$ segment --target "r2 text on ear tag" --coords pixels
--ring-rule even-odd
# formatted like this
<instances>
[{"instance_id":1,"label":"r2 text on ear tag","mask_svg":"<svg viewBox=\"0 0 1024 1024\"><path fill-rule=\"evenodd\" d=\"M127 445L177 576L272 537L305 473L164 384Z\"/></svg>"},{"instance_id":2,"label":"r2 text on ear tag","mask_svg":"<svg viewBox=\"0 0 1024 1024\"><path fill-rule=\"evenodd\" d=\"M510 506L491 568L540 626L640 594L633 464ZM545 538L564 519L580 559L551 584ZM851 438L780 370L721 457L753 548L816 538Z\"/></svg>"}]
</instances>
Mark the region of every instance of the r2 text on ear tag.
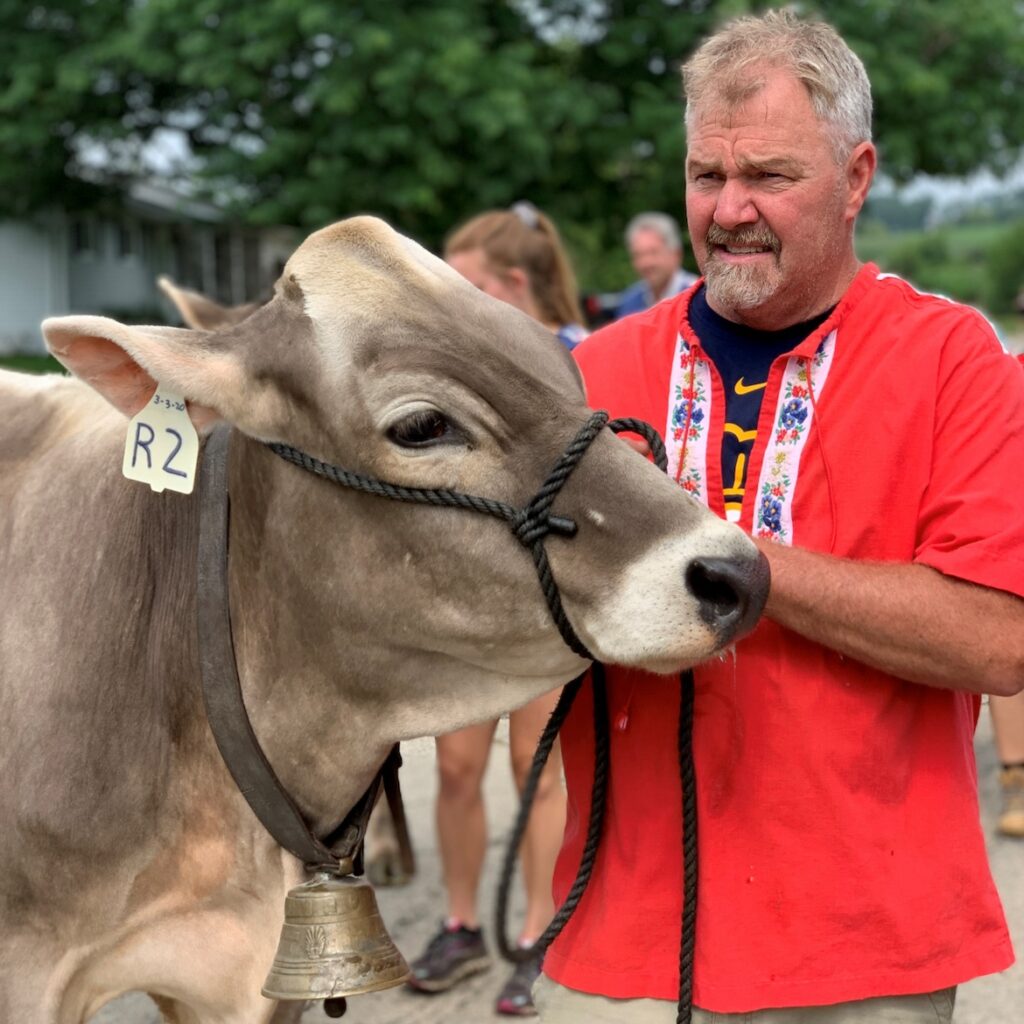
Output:
<instances>
[{"instance_id":1,"label":"r2 text on ear tag","mask_svg":"<svg viewBox=\"0 0 1024 1024\"><path fill-rule=\"evenodd\" d=\"M129 421L122 468L124 477L150 485L152 490L159 493L166 489L188 494L193 491L199 448L198 437L189 417L184 397L158 384L156 391L146 406Z\"/></svg>"}]
</instances>

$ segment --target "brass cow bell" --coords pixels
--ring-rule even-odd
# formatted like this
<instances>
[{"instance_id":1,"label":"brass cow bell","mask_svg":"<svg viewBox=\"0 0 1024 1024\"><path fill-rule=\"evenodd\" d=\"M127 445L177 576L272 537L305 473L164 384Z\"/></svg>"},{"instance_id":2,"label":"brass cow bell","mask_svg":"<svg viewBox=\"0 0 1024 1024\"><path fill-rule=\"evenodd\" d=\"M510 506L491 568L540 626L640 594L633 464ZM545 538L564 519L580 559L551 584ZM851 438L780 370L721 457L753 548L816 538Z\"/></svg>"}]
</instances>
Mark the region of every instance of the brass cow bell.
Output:
<instances>
[{"instance_id":1,"label":"brass cow bell","mask_svg":"<svg viewBox=\"0 0 1024 1024\"><path fill-rule=\"evenodd\" d=\"M409 968L388 934L380 915L372 886L364 880L346 874L341 878L321 871L310 881L291 889L286 897L285 920L275 959L262 991L263 995L278 1000L337 1000L341 997L371 992L399 985L409 974Z\"/></svg>"}]
</instances>

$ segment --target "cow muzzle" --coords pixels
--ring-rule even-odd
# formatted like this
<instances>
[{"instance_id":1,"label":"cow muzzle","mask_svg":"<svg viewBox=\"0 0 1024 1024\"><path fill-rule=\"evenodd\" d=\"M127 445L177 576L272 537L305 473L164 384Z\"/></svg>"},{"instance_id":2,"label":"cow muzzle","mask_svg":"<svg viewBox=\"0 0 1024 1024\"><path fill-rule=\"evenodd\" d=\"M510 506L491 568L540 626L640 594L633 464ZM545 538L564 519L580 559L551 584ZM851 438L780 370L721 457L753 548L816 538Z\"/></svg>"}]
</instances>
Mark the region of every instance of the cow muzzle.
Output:
<instances>
[{"instance_id":1,"label":"cow muzzle","mask_svg":"<svg viewBox=\"0 0 1024 1024\"><path fill-rule=\"evenodd\" d=\"M685 567L684 576L687 589L698 603L699 614L703 621L716 632L720 644L725 645L750 631L758 621L767 600L770 582L770 573L767 558L760 552L756 552L750 559L702 557L695 558Z\"/></svg>"}]
</instances>

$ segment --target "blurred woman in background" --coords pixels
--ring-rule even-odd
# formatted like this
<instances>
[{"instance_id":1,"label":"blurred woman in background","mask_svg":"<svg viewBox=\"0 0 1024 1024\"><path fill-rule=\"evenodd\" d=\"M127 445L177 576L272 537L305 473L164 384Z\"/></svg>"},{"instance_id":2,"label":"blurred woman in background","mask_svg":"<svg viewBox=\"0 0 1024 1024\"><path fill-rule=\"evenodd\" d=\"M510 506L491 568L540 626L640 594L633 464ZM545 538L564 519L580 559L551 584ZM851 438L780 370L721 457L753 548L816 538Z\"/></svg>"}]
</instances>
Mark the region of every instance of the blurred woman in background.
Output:
<instances>
[{"instance_id":1,"label":"blurred woman in background","mask_svg":"<svg viewBox=\"0 0 1024 1024\"><path fill-rule=\"evenodd\" d=\"M573 269L554 223L529 202L518 202L511 209L485 212L473 218L455 231L446 242L444 257L450 265L484 292L516 307L546 326L571 350L586 336Z\"/></svg>"}]
</instances>

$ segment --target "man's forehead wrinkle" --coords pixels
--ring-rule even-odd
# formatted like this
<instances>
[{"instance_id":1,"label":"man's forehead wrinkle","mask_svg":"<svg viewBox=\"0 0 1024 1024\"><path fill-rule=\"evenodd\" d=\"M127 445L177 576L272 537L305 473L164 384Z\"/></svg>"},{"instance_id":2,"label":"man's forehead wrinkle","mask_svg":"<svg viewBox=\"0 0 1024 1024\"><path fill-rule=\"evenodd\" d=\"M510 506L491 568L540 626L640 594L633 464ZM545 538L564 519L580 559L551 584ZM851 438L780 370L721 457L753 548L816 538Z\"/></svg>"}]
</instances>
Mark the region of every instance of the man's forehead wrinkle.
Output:
<instances>
[{"instance_id":1,"label":"man's forehead wrinkle","mask_svg":"<svg viewBox=\"0 0 1024 1024\"><path fill-rule=\"evenodd\" d=\"M757 169L769 164L797 166L800 162L787 147L782 145L779 139L767 133L764 137L730 139L723 136L703 136L692 143L687 155L687 165L714 170L721 170L725 162L733 163L741 170Z\"/></svg>"},{"instance_id":2,"label":"man's forehead wrinkle","mask_svg":"<svg viewBox=\"0 0 1024 1024\"><path fill-rule=\"evenodd\" d=\"M725 124L717 120L702 127L692 136L690 149L699 149L702 144L716 145L722 143L732 147L738 143L745 146L760 144L775 147L785 144L789 133L787 126L767 119L763 121L754 121L736 124Z\"/></svg>"},{"instance_id":3,"label":"man's forehead wrinkle","mask_svg":"<svg viewBox=\"0 0 1024 1024\"><path fill-rule=\"evenodd\" d=\"M791 171L796 171L803 168L803 162L796 157L784 152L776 150L766 150L759 153L736 153L736 159L737 167L742 171L756 171L768 168L775 169L787 169Z\"/></svg>"},{"instance_id":4,"label":"man's forehead wrinkle","mask_svg":"<svg viewBox=\"0 0 1024 1024\"><path fill-rule=\"evenodd\" d=\"M698 109L697 123L700 128L716 124L728 130L747 125L766 123L770 120L770 107L767 93L762 82L757 89L732 99L727 96L710 97L703 102Z\"/></svg>"}]
</instances>

